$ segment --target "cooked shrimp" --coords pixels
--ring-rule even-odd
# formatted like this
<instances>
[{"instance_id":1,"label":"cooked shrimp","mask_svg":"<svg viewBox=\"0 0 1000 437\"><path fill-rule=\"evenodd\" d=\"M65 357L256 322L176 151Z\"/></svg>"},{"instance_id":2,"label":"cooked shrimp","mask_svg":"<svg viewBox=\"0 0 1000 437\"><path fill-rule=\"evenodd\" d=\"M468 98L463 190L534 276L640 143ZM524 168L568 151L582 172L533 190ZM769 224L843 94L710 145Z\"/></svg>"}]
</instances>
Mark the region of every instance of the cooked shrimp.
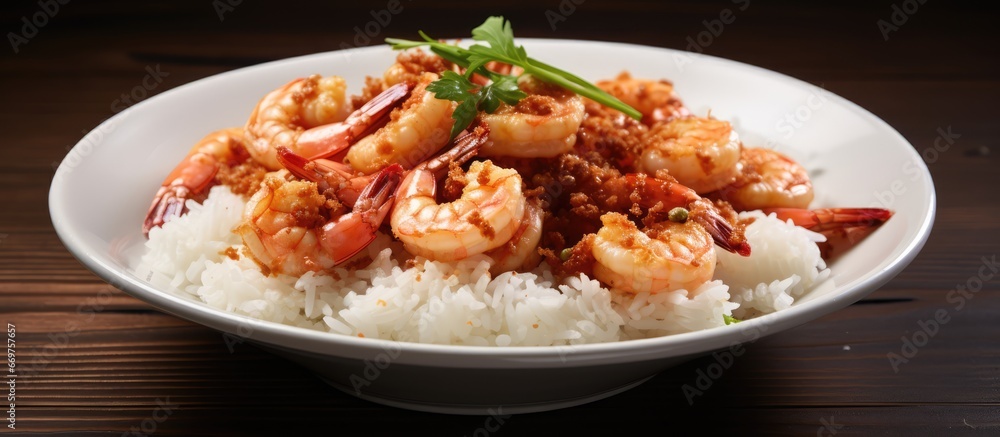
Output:
<instances>
[{"instance_id":1,"label":"cooked shrimp","mask_svg":"<svg viewBox=\"0 0 1000 437\"><path fill-rule=\"evenodd\" d=\"M248 253L266 273L298 276L310 271L323 271L345 261L360 251L373 241L379 228L392 207L394 194L403 170L398 166L389 166L377 175L360 195L351 212L332 211L330 205L340 205L318 192L316 182L295 180L285 169L270 175L248 202L241 223L235 230L242 238Z\"/></svg>"},{"instance_id":2,"label":"cooked shrimp","mask_svg":"<svg viewBox=\"0 0 1000 437\"><path fill-rule=\"evenodd\" d=\"M614 168L596 165L586 159L572 155L563 155L553 167L554 177L561 182L568 194L571 214L587 220L597 220L597 214L609 211L637 215L653 213L662 217L675 207L687 208L692 219L708 230L720 247L742 255L749 255L750 249L744 238L742 226L732 216L728 221L723 215L735 216L734 212L727 214L714 204L698 195L694 190L668 178L653 177L642 173L629 173L623 175Z\"/></svg>"},{"instance_id":3,"label":"cooked shrimp","mask_svg":"<svg viewBox=\"0 0 1000 437\"><path fill-rule=\"evenodd\" d=\"M751 249L745 238L743 224L735 222L734 218L726 219L720 208L708 200L700 197L693 190L678 183L640 174L628 174L624 176L624 184L631 192L630 197L643 206L666 212L678 207L685 208L689 217L688 220L699 224L711 235L716 244L725 250L745 256L750 256ZM730 210L732 216L736 214Z\"/></svg>"},{"instance_id":4,"label":"cooked shrimp","mask_svg":"<svg viewBox=\"0 0 1000 437\"><path fill-rule=\"evenodd\" d=\"M397 55L396 60L383 74L381 79L368 79L363 94L375 95L371 93L380 88L406 82L418 82L424 73L440 74L449 70L464 74L465 70L438 55L419 49L409 49L401 52ZM485 63L485 68L498 73L510 75L518 75L523 72L522 68L495 61ZM490 81L481 75L474 73L471 78L473 82L483 86Z\"/></svg>"},{"instance_id":5,"label":"cooked shrimp","mask_svg":"<svg viewBox=\"0 0 1000 437\"><path fill-rule=\"evenodd\" d=\"M390 221L393 232L411 254L439 261L458 260L496 248L509 241L521 225L526 205L521 178L514 170L497 167L489 161L478 161L473 163L465 176L467 181L460 198L448 203L438 203L437 192L438 179L447 168L450 161L460 161L456 157L467 159L487 140L488 129L481 126L456 141L456 147L446 154L421 164L412 170L401 183Z\"/></svg>"},{"instance_id":6,"label":"cooked shrimp","mask_svg":"<svg viewBox=\"0 0 1000 437\"><path fill-rule=\"evenodd\" d=\"M805 168L789 158L773 150L764 148L743 148L738 166L738 176L734 181L709 197L728 201L736 210L745 211L766 208L808 208L814 197L811 181Z\"/></svg>"},{"instance_id":7,"label":"cooked shrimp","mask_svg":"<svg viewBox=\"0 0 1000 437\"><path fill-rule=\"evenodd\" d=\"M311 160L296 154L287 148L281 147L278 151L278 160L286 169L297 177L317 183L318 190L322 193L332 192L335 197L342 203L349 205L353 205L367 186L378 174L366 175L356 172L347 165L342 163L325 159L319 159Z\"/></svg>"},{"instance_id":8,"label":"cooked shrimp","mask_svg":"<svg viewBox=\"0 0 1000 437\"><path fill-rule=\"evenodd\" d=\"M346 84L342 78L334 76L325 77L313 76L297 79L266 95L253 110L245 128L249 139L248 150L254 159L273 171L280 169L276 151L278 147L286 147L301 155L311 158L329 156L341 151L379 125L392 108L409 94L409 87L405 84L391 87L348 116L345 101Z\"/></svg>"},{"instance_id":9,"label":"cooked shrimp","mask_svg":"<svg viewBox=\"0 0 1000 437\"><path fill-rule=\"evenodd\" d=\"M688 216L687 220L701 225L711 236L717 245L728 251L749 257L751 249L745 238L743 226L732 219L728 220L715 204L699 196L691 189L678 183L641 174L627 174L617 180L608 181L607 188L618 197L624 197L627 201L618 200L619 206L611 211L626 211L622 207L625 203L642 206L657 211L662 215L675 208L684 208Z\"/></svg>"},{"instance_id":10,"label":"cooked shrimp","mask_svg":"<svg viewBox=\"0 0 1000 437\"><path fill-rule=\"evenodd\" d=\"M829 259L841 253L861 241L877 228L887 221L894 214L891 210L876 208L827 208L810 210L795 208L764 208L763 212L767 214L775 214L779 219L790 220L797 225L822 234L826 237L827 241L818 243L823 257Z\"/></svg>"},{"instance_id":11,"label":"cooked shrimp","mask_svg":"<svg viewBox=\"0 0 1000 437\"><path fill-rule=\"evenodd\" d=\"M594 271L596 278L618 290L633 293L670 291L682 288L691 291L712 278L717 261L712 238L704 228L690 220L680 223L669 221L657 223L640 231L635 224L621 213L608 212L601 217L603 224L593 241L592 249L595 260Z\"/></svg>"},{"instance_id":12,"label":"cooked shrimp","mask_svg":"<svg viewBox=\"0 0 1000 437\"><path fill-rule=\"evenodd\" d=\"M438 78L437 74L426 73L421 76L420 81L413 89L411 96L397 109L392 111L390 119L386 125L372 134L361 139L349 149L346 160L354 169L366 173L372 173L393 163L397 163L409 168L421 162L449 143L451 126L454 122L451 116L455 106L454 102L435 98L433 94L426 91L426 86Z\"/></svg>"},{"instance_id":13,"label":"cooked shrimp","mask_svg":"<svg viewBox=\"0 0 1000 437\"><path fill-rule=\"evenodd\" d=\"M443 71L454 69L454 65L450 62L435 54L429 53L420 49L412 49L400 52L396 58L396 62L391 65L383 74L383 80L386 86L390 86L401 83L410 82L419 82L425 73L432 73L439 76Z\"/></svg>"},{"instance_id":14,"label":"cooked shrimp","mask_svg":"<svg viewBox=\"0 0 1000 437\"><path fill-rule=\"evenodd\" d=\"M544 157L554 157L571 149L576 141L576 133L580 126L585 114L582 97L558 86L545 83L526 75L519 83L520 88L529 95L514 106L503 104L492 114L481 113L480 118L489 125L491 143L485 144L480 154L484 156L505 156L529 158Z\"/></svg>"},{"instance_id":15,"label":"cooked shrimp","mask_svg":"<svg viewBox=\"0 0 1000 437\"><path fill-rule=\"evenodd\" d=\"M637 168L641 171L652 174L660 170L666 170L681 183L701 194L719 189L733 182L737 174L741 145L736 132L728 122L707 117L687 116L673 119L667 122L654 125L643 138L643 149Z\"/></svg>"},{"instance_id":16,"label":"cooked shrimp","mask_svg":"<svg viewBox=\"0 0 1000 437\"><path fill-rule=\"evenodd\" d=\"M615 79L598 81L595 85L637 110L643 114L642 121L649 125L676 117L688 115L689 111L685 107L674 91L673 84L666 80L654 80L633 78L628 72L622 72Z\"/></svg>"},{"instance_id":17,"label":"cooked shrimp","mask_svg":"<svg viewBox=\"0 0 1000 437\"><path fill-rule=\"evenodd\" d=\"M366 103L389 87L399 84L406 83L414 84L420 81L421 76L425 73L440 74L444 71L458 69L455 65L439 56L420 49L402 50L396 57L396 61L378 77L366 76L365 84L360 95L352 96L351 101L353 107L359 107Z\"/></svg>"},{"instance_id":18,"label":"cooked shrimp","mask_svg":"<svg viewBox=\"0 0 1000 437\"><path fill-rule=\"evenodd\" d=\"M147 235L152 228L160 226L173 217L179 216L186 212L185 199L203 200L207 196L208 188L215 184L215 177L222 166L232 166L248 159L243 132L241 128L227 128L208 134L192 147L186 157L169 174L156 194L148 211L143 226L143 233Z\"/></svg>"},{"instance_id":19,"label":"cooked shrimp","mask_svg":"<svg viewBox=\"0 0 1000 437\"><path fill-rule=\"evenodd\" d=\"M485 253L495 260L490 270L492 275L496 275L509 271L519 271L530 270L539 264L541 257L537 249L542 234L543 210L537 197L528 200L520 226L509 240L501 246Z\"/></svg>"}]
</instances>

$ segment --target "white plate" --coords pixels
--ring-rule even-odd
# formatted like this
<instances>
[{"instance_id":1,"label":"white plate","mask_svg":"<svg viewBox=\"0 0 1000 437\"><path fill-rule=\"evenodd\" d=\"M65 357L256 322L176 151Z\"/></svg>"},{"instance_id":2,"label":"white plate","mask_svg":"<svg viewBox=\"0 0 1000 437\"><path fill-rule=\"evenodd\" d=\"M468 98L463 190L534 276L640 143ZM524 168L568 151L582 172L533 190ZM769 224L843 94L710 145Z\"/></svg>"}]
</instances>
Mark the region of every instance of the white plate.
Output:
<instances>
[{"instance_id":1,"label":"white plate","mask_svg":"<svg viewBox=\"0 0 1000 437\"><path fill-rule=\"evenodd\" d=\"M483 415L502 406L504 413L538 411L571 406L612 395L638 384L666 368L696 356L760 338L809 321L853 303L893 278L913 259L928 237L934 217L935 195L929 172L913 147L890 126L863 108L814 86L774 72L728 60L665 49L615 43L521 39L531 56L593 80L613 77L624 69L639 77L671 79L690 109L732 121L749 145L776 147L803 163L812 171L817 195L814 207L888 207L896 216L832 266L834 285L782 311L736 325L653 339L569 347L482 347L411 344L322 333L233 315L153 287L130 271L143 239L140 225L150 201L163 177L205 133L224 127L242 125L261 96L291 79L316 73L342 75L357 93L366 75L378 75L393 62L394 55L386 46L317 54L254 66L193 82L144 101L109 119L77 144L57 170L50 192L50 212L57 233L69 250L102 279L163 311L248 340L305 365L345 392L381 403L419 410Z\"/></svg>"}]
</instances>

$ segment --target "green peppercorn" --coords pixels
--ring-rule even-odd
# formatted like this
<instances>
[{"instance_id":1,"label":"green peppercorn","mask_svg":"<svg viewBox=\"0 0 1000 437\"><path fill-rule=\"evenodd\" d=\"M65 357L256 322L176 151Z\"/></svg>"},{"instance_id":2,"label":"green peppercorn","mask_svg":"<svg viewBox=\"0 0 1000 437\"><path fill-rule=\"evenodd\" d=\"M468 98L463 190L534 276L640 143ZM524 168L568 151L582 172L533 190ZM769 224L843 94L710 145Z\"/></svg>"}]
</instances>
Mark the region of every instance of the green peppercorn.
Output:
<instances>
[{"instance_id":1,"label":"green peppercorn","mask_svg":"<svg viewBox=\"0 0 1000 437\"><path fill-rule=\"evenodd\" d=\"M689 214L688 210L682 207L675 207L669 211L668 216L669 220L675 222L680 223L684 223L687 219Z\"/></svg>"}]
</instances>

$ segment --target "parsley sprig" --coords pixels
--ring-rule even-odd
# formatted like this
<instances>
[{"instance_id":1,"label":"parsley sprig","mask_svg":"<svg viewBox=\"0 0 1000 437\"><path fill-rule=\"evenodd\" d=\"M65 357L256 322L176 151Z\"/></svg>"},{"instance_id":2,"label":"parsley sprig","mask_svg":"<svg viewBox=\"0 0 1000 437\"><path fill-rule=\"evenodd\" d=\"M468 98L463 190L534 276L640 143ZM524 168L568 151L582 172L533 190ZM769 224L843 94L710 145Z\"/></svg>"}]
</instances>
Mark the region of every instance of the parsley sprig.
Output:
<instances>
[{"instance_id":1,"label":"parsley sprig","mask_svg":"<svg viewBox=\"0 0 1000 437\"><path fill-rule=\"evenodd\" d=\"M524 47L515 45L511 23L500 16L490 17L481 25L472 30L472 39L490 45L475 44L466 48L437 41L422 31L418 33L424 41L415 41L390 38L384 40L396 50L403 50L426 45L435 54L466 69L465 75L445 71L441 78L427 87L437 98L455 101L459 103L453 115L456 122L452 130L453 137L470 125L480 110L491 114L498 108L501 102L514 105L527 96L517 85L518 76L497 73L486 68L487 62L496 61L520 67L524 72L543 81L560 86L570 91L622 112L637 120L641 118L641 113L578 76L527 56ZM492 82L484 86L473 83L470 79L475 72L487 78Z\"/></svg>"},{"instance_id":2,"label":"parsley sprig","mask_svg":"<svg viewBox=\"0 0 1000 437\"><path fill-rule=\"evenodd\" d=\"M450 100L459 102L453 113L453 117L456 121L452 128L451 137L455 137L472 123L479 111L494 113L502 101L510 105L515 105L527 95L518 88L516 77L497 74L492 83L482 86L473 83L467 77L451 71L445 71L440 79L428 85L427 90L435 94L438 99Z\"/></svg>"}]
</instances>

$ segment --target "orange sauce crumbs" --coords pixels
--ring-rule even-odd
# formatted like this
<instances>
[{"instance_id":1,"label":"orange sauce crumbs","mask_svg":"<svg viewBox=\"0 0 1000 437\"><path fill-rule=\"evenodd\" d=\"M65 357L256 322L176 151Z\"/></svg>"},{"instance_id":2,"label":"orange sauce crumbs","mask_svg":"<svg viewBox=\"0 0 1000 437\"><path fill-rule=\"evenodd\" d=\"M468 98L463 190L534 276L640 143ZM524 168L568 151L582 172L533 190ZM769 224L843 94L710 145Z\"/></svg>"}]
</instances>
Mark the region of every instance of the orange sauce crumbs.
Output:
<instances>
[{"instance_id":1,"label":"orange sauce crumbs","mask_svg":"<svg viewBox=\"0 0 1000 437\"><path fill-rule=\"evenodd\" d=\"M379 306L385 307L387 306L387 302L381 299L378 299L376 303Z\"/></svg>"},{"instance_id":2,"label":"orange sauce crumbs","mask_svg":"<svg viewBox=\"0 0 1000 437\"><path fill-rule=\"evenodd\" d=\"M471 212L469 218L469 222L474 226L479 229L480 233L485 237L490 240L494 239L496 235L494 229L490 223L484 218L478 210Z\"/></svg>"},{"instance_id":3,"label":"orange sauce crumbs","mask_svg":"<svg viewBox=\"0 0 1000 437\"><path fill-rule=\"evenodd\" d=\"M556 265L560 272L565 275L576 275L580 273L584 273L593 278L593 268L596 261L593 255L592 247L597 234L586 234L577 244L572 247L572 251L569 259Z\"/></svg>"},{"instance_id":4,"label":"orange sauce crumbs","mask_svg":"<svg viewBox=\"0 0 1000 437\"><path fill-rule=\"evenodd\" d=\"M449 163L449 171L443 188L442 197L447 201L453 201L461 197L462 194L465 187L468 183L466 176L460 165L456 162L453 161Z\"/></svg>"},{"instance_id":5,"label":"orange sauce crumbs","mask_svg":"<svg viewBox=\"0 0 1000 437\"><path fill-rule=\"evenodd\" d=\"M359 332L357 335L358 337L363 338L366 336L364 334Z\"/></svg>"},{"instance_id":6,"label":"orange sauce crumbs","mask_svg":"<svg viewBox=\"0 0 1000 437\"><path fill-rule=\"evenodd\" d=\"M377 144L376 150L379 155L391 155L394 150L393 145L388 141L382 140L384 141L378 141ZM376 137L380 139L384 137L382 137ZM394 110L393 114L397 113Z\"/></svg>"},{"instance_id":7,"label":"orange sauce crumbs","mask_svg":"<svg viewBox=\"0 0 1000 437\"><path fill-rule=\"evenodd\" d=\"M225 165L221 166L215 177L217 182L227 186L237 195L249 196L258 190L267 172L266 168L251 159L244 162L230 167Z\"/></svg>"},{"instance_id":8,"label":"orange sauce crumbs","mask_svg":"<svg viewBox=\"0 0 1000 437\"><path fill-rule=\"evenodd\" d=\"M489 186L492 170L495 168L491 165L483 166L482 170L477 176L477 184L484 186Z\"/></svg>"},{"instance_id":9,"label":"orange sauce crumbs","mask_svg":"<svg viewBox=\"0 0 1000 437\"><path fill-rule=\"evenodd\" d=\"M233 260L239 260L240 256L237 249L233 247L229 247L219 253Z\"/></svg>"},{"instance_id":10,"label":"orange sauce crumbs","mask_svg":"<svg viewBox=\"0 0 1000 437\"><path fill-rule=\"evenodd\" d=\"M557 105L556 99L552 97L534 94L521 100L516 106L518 112L530 115L547 116L555 112L553 108Z\"/></svg>"},{"instance_id":11,"label":"orange sauce crumbs","mask_svg":"<svg viewBox=\"0 0 1000 437\"><path fill-rule=\"evenodd\" d=\"M536 324L532 324L532 327L536 329L539 327L539 324L535 323Z\"/></svg>"}]
</instances>

